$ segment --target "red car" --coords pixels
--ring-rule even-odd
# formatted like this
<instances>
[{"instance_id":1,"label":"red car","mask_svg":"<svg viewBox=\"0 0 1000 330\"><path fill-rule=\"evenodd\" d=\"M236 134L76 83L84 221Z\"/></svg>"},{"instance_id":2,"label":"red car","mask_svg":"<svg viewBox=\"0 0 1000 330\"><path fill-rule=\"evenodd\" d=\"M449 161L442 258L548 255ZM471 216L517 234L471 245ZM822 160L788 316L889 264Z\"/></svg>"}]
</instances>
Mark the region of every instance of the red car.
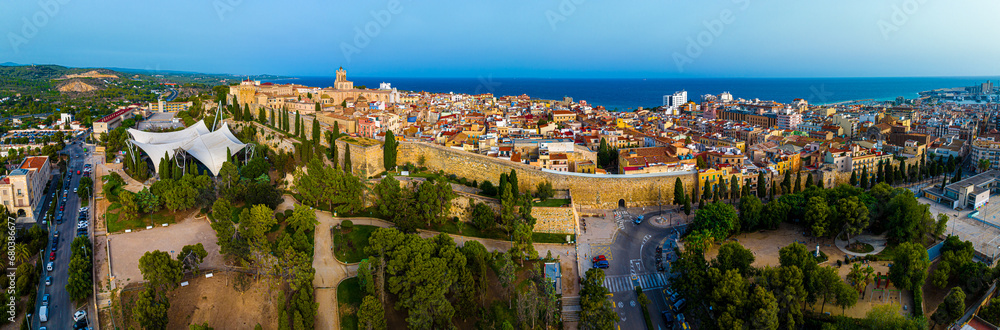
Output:
<instances>
[{"instance_id":1,"label":"red car","mask_svg":"<svg viewBox=\"0 0 1000 330\"><path fill-rule=\"evenodd\" d=\"M54 261L56 258L56 254L55 252L51 252L50 255L49 259L50 261Z\"/></svg>"},{"instance_id":2,"label":"red car","mask_svg":"<svg viewBox=\"0 0 1000 330\"><path fill-rule=\"evenodd\" d=\"M81 173L80 169L79 171L78 169L77 174L80 175Z\"/></svg>"},{"instance_id":3,"label":"red car","mask_svg":"<svg viewBox=\"0 0 1000 330\"><path fill-rule=\"evenodd\" d=\"M605 261L607 260L605 256L603 255L598 255L600 256L593 257L592 262L596 263L600 261Z\"/></svg>"}]
</instances>

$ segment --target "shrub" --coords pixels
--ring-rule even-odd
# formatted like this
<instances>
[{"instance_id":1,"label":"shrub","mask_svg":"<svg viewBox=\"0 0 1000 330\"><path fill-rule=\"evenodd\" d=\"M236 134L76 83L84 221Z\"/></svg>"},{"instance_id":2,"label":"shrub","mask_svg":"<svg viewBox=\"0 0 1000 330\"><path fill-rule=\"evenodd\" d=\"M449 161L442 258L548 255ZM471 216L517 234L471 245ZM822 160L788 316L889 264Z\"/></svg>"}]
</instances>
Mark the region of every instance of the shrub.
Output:
<instances>
[{"instance_id":1,"label":"shrub","mask_svg":"<svg viewBox=\"0 0 1000 330\"><path fill-rule=\"evenodd\" d=\"M341 223L341 227L346 231L351 231L353 227L353 222L350 220L343 220Z\"/></svg>"}]
</instances>

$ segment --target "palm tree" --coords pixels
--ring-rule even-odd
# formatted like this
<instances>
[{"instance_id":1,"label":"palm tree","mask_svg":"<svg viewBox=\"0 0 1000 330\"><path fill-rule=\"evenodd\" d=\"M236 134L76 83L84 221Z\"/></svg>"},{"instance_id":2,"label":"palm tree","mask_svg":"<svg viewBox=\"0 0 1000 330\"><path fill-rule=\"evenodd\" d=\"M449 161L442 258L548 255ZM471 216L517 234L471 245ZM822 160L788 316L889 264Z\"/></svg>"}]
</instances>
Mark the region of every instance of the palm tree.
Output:
<instances>
[{"instance_id":1,"label":"palm tree","mask_svg":"<svg viewBox=\"0 0 1000 330\"><path fill-rule=\"evenodd\" d=\"M991 167L991 161L988 159L979 159L978 163L977 165L981 172L985 172L987 170Z\"/></svg>"},{"instance_id":2,"label":"palm tree","mask_svg":"<svg viewBox=\"0 0 1000 330\"><path fill-rule=\"evenodd\" d=\"M20 243L16 243L14 249L15 259L15 263L19 264L24 262L28 260L31 255L26 244Z\"/></svg>"}]
</instances>

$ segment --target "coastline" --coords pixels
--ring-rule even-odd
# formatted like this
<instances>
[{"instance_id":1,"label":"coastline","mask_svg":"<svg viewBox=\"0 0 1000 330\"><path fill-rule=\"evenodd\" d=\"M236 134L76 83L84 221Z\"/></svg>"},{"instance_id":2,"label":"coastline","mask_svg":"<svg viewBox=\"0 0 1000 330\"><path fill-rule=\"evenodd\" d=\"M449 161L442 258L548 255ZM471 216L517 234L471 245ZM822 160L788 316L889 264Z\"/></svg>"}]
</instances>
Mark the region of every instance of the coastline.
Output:
<instances>
[{"instance_id":1,"label":"coastline","mask_svg":"<svg viewBox=\"0 0 1000 330\"><path fill-rule=\"evenodd\" d=\"M533 99L550 100L561 100L565 97L570 97L575 101L585 100L592 106L603 106L610 111L633 111L639 107L646 109L662 105L662 96L685 89L688 93L688 100L700 103L702 95L729 92L737 99L749 99L771 100L781 103L789 103L796 99L803 99L814 105L833 105L866 101L877 102L893 102L899 95L909 99L921 98L927 92L960 88L989 80L1000 80L1000 77L930 77L876 78L707 78L613 79L525 78L492 78L488 77L450 78L426 78L356 77L347 76L357 86L377 86L382 82L387 82L399 90L416 92L476 94L491 93L497 96L513 96L525 94ZM335 77L316 77L302 76L285 79L269 79L261 81L277 83L292 83L321 88L334 86Z\"/></svg>"}]
</instances>

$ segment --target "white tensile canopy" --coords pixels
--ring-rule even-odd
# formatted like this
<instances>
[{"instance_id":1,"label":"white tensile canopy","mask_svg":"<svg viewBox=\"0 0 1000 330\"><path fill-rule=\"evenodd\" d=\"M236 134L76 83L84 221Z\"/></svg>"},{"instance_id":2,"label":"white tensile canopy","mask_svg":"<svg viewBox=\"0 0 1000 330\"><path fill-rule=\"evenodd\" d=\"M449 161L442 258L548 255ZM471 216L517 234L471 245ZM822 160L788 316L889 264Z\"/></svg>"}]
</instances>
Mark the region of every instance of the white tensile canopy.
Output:
<instances>
[{"instance_id":1,"label":"white tensile canopy","mask_svg":"<svg viewBox=\"0 0 1000 330\"><path fill-rule=\"evenodd\" d=\"M225 122L217 131L209 131L203 121L199 121L197 124L180 131L161 133L145 132L132 129L127 130L132 137L131 143L145 151L153 162L155 170L159 171L159 164L165 155L172 158L178 150L182 150L194 157L208 168L213 175L217 175L228 154L237 152L247 146L234 136Z\"/></svg>"},{"instance_id":2,"label":"white tensile canopy","mask_svg":"<svg viewBox=\"0 0 1000 330\"><path fill-rule=\"evenodd\" d=\"M210 132L203 120L191 126L179 131L158 133L160 132L147 132L134 129L128 129L127 131L132 137L134 141L146 144L163 144L175 142L185 142L191 139Z\"/></svg>"}]
</instances>

